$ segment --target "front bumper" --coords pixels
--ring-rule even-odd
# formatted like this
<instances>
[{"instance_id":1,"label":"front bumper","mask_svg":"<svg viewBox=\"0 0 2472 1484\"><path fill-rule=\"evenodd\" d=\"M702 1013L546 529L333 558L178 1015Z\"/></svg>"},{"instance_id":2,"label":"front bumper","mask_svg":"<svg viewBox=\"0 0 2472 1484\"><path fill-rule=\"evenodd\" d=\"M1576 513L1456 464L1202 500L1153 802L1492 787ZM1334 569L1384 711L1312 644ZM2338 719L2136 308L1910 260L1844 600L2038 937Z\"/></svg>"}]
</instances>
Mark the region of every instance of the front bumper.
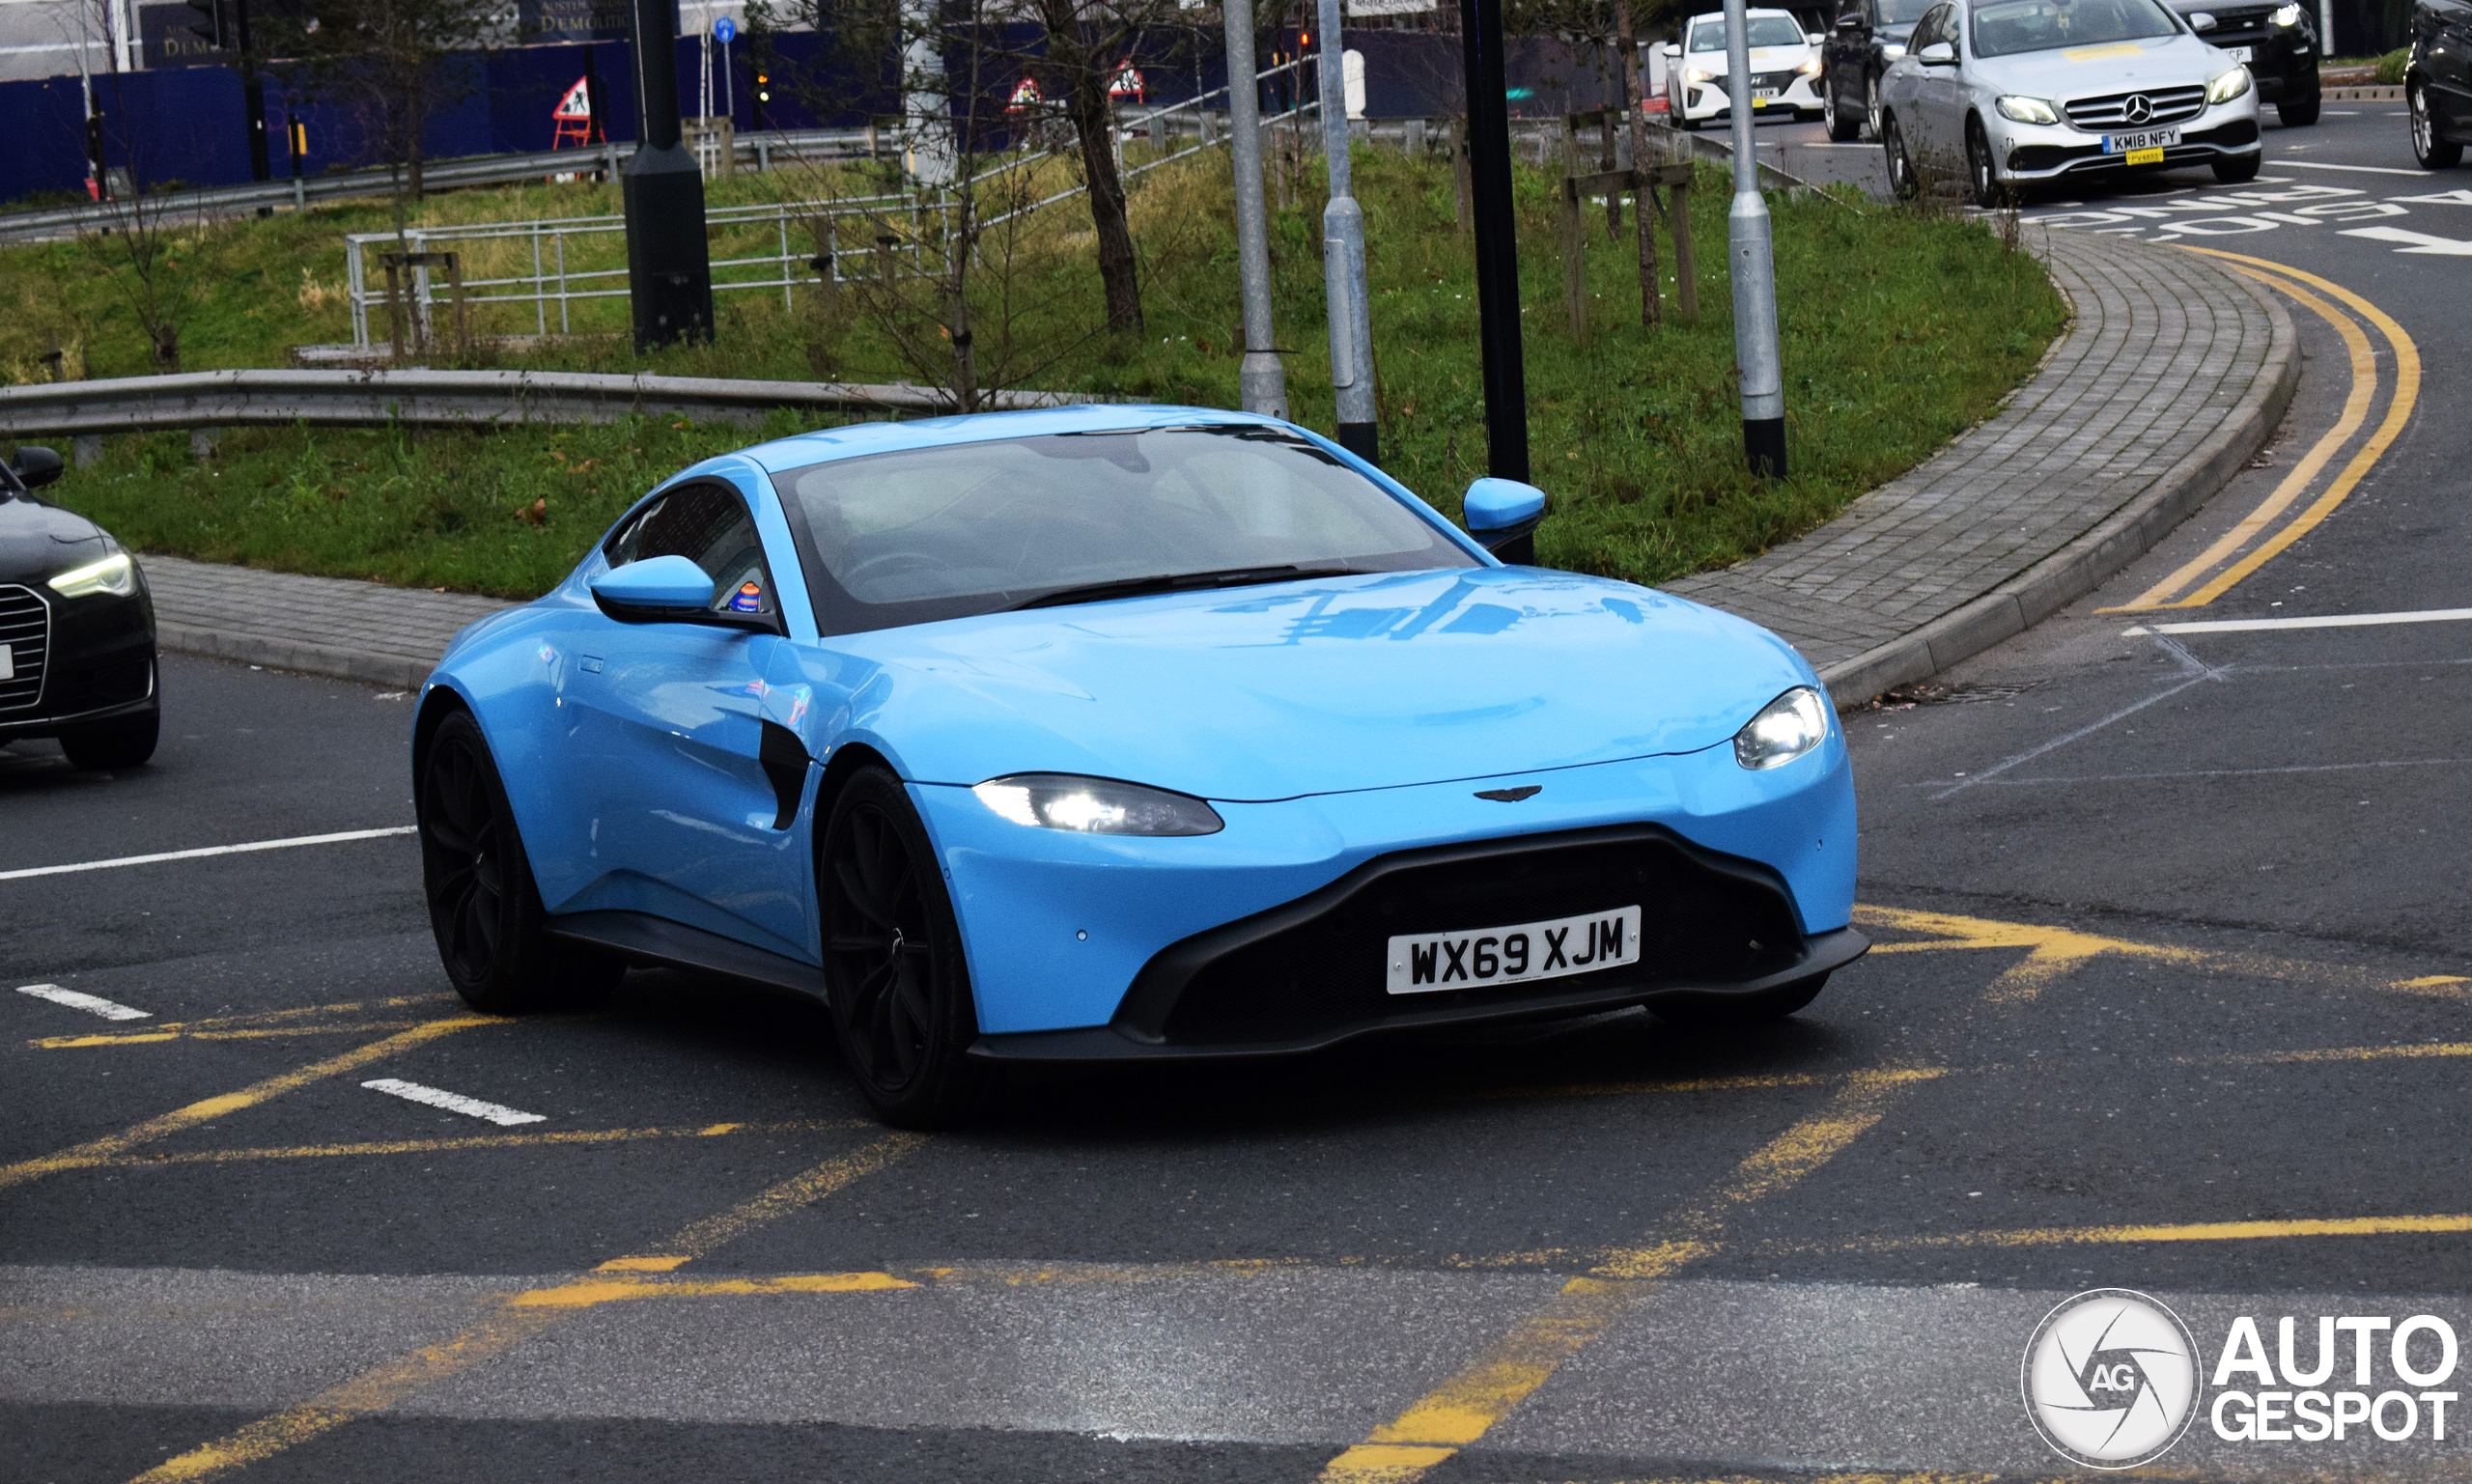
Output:
<instances>
[{"instance_id":1,"label":"front bumper","mask_svg":"<svg viewBox=\"0 0 2472 1484\"><path fill-rule=\"evenodd\" d=\"M1218 835L1173 838L1087 836L1017 826L992 813L967 788L914 784L911 791L943 864L962 927L986 1055L1221 1054L1301 1050L1396 1024L1552 1014L1689 991L1743 991L1825 971L1860 949L1817 945L1851 918L1855 828L1853 791L1841 735L1834 730L1825 745L1798 762L1758 773L1740 769L1729 747L1515 775L1217 807L1227 825ZM1690 900L1708 921L1766 946L1710 959L1690 945L1686 911L1664 957L1635 976L1533 981L1515 995L1384 996L1379 958L1389 935L1540 920L1637 903L1649 914ZM1476 861L1475 876L1433 887L1436 921L1352 922L1322 943L1330 967L1298 958L1293 939L1269 960L1231 969L1262 937L1347 916L1334 903L1376 879L1436 864L1436 851ZM1635 843L1641 880L1606 876L1620 902L1601 900L1594 877L1556 853L1609 829ZM1542 793L1513 804L1475 798L1475 792L1506 783L1541 784ZM1047 1032L1091 1032L1069 1043L1009 1040ZM1522 881L1549 881L1542 897L1524 898Z\"/></svg>"},{"instance_id":2,"label":"front bumper","mask_svg":"<svg viewBox=\"0 0 2472 1484\"><path fill-rule=\"evenodd\" d=\"M2228 103L2209 105L2198 115L2179 124L2181 142L2166 148L2161 161L2132 167L2123 155L2104 154L2102 133L2064 125L2045 126L2018 124L1993 112L1983 124L2003 182L2021 182L2186 167L2227 158L2257 155L2261 149L2257 111L2258 90L2254 88Z\"/></svg>"},{"instance_id":3,"label":"front bumper","mask_svg":"<svg viewBox=\"0 0 2472 1484\"><path fill-rule=\"evenodd\" d=\"M154 622L149 595L142 582L135 593L126 598L98 595L70 599L36 593L32 584L8 584L0 593L34 595L43 606L38 629L32 622L12 627L13 665L19 685L0 684L0 742L25 738L54 738L67 729L139 714L157 708ZM22 684L31 670L35 685Z\"/></svg>"},{"instance_id":4,"label":"front bumper","mask_svg":"<svg viewBox=\"0 0 2472 1484\"><path fill-rule=\"evenodd\" d=\"M1776 98L1755 108L1755 121L1785 121L1799 114L1819 111L1826 106L1822 76L1796 72ZM1722 76L1700 85L1684 85L1682 118L1694 122L1730 120L1730 98L1726 80Z\"/></svg>"}]
</instances>

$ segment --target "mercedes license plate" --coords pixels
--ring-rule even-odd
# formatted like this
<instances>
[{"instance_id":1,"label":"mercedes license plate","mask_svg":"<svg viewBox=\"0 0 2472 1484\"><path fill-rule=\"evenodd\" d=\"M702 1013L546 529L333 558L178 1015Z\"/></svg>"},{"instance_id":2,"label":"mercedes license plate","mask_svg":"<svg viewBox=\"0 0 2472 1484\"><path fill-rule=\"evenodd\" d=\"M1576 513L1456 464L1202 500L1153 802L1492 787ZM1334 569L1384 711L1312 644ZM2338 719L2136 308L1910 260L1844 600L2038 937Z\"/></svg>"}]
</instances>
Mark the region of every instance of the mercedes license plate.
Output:
<instances>
[{"instance_id":1,"label":"mercedes license plate","mask_svg":"<svg viewBox=\"0 0 2472 1484\"><path fill-rule=\"evenodd\" d=\"M1392 994L1426 993L1554 978L1639 963L1642 909L1635 905L1605 911L1542 921L1435 934L1390 937L1388 943L1386 989Z\"/></svg>"},{"instance_id":2,"label":"mercedes license plate","mask_svg":"<svg viewBox=\"0 0 2472 1484\"><path fill-rule=\"evenodd\" d=\"M2103 140L2103 154L2111 155L2127 155L2131 164L2160 162L2162 149L2180 144L2181 130L2177 127L2163 127L2132 132L2106 134Z\"/></svg>"}]
</instances>

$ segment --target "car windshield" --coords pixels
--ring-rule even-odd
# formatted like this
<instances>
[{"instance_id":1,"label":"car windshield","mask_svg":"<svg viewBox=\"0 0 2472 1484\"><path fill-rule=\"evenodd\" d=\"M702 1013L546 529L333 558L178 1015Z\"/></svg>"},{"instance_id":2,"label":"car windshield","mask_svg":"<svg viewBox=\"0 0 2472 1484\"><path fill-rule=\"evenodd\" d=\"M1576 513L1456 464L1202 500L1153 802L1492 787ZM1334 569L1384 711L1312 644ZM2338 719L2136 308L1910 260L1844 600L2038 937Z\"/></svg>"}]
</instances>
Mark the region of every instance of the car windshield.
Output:
<instances>
[{"instance_id":1,"label":"car windshield","mask_svg":"<svg viewBox=\"0 0 2472 1484\"><path fill-rule=\"evenodd\" d=\"M828 632L852 632L1069 600L1086 588L1093 599L1150 587L1213 586L1338 571L1404 571L1478 566L1479 561L1378 485L1296 434L1259 425L1235 424L1090 432L966 442L834 461L778 474L773 481L800 526L820 622Z\"/></svg>"},{"instance_id":2,"label":"car windshield","mask_svg":"<svg viewBox=\"0 0 2472 1484\"><path fill-rule=\"evenodd\" d=\"M2169 12L2155 0L1979 0L1972 9L1973 49L1978 56L1989 57L2049 49L2078 47L2174 35L2178 29Z\"/></svg>"},{"instance_id":3,"label":"car windshield","mask_svg":"<svg viewBox=\"0 0 2472 1484\"><path fill-rule=\"evenodd\" d=\"M1878 0L1877 9L1880 23L1884 25L1909 25L1920 19L1936 0Z\"/></svg>"},{"instance_id":4,"label":"car windshield","mask_svg":"<svg viewBox=\"0 0 2472 1484\"><path fill-rule=\"evenodd\" d=\"M1747 20L1747 44L1754 47L1794 46L1806 44L1806 36L1797 22L1788 15L1756 15ZM1694 53L1723 52L1726 46L1725 27L1721 19L1694 26L1688 50Z\"/></svg>"}]
</instances>

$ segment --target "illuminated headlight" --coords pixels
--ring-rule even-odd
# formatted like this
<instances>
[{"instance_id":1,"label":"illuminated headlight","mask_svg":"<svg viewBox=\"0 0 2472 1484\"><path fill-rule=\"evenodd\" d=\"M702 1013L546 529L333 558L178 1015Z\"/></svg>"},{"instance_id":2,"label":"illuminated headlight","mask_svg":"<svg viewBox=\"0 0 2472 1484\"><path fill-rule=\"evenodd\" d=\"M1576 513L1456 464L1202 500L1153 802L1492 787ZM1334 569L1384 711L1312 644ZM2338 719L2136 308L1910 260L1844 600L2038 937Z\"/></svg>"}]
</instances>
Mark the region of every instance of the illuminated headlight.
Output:
<instances>
[{"instance_id":1,"label":"illuminated headlight","mask_svg":"<svg viewBox=\"0 0 2472 1484\"><path fill-rule=\"evenodd\" d=\"M1997 98L1996 107L2003 116L2014 122L2033 125L2056 125L2059 121L2058 114L2050 103L2042 99L2020 96L2004 96Z\"/></svg>"},{"instance_id":2,"label":"illuminated headlight","mask_svg":"<svg viewBox=\"0 0 2472 1484\"><path fill-rule=\"evenodd\" d=\"M1809 687L1795 687L1775 698L1734 736L1733 744L1737 761L1743 768L1756 770L1775 768L1793 761L1814 749L1828 737L1830 714L1828 704L1818 692Z\"/></svg>"},{"instance_id":3,"label":"illuminated headlight","mask_svg":"<svg viewBox=\"0 0 2472 1484\"><path fill-rule=\"evenodd\" d=\"M2274 27L2287 28L2298 26L2303 13L2300 6L2296 4L2288 4L2278 8L2271 13L2268 18L2269 24Z\"/></svg>"},{"instance_id":4,"label":"illuminated headlight","mask_svg":"<svg viewBox=\"0 0 2472 1484\"><path fill-rule=\"evenodd\" d=\"M1805 75L1816 75L1822 70L1822 62L1818 57L1812 57L1802 64L1796 70Z\"/></svg>"},{"instance_id":5,"label":"illuminated headlight","mask_svg":"<svg viewBox=\"0 0 2472 1484\"><path fill-rule=\"evenodd\" d=\"M106 537L108 554L101 559L68 570L50 577L47 585L65 599L98 594L126 597L134 593L137 581L136 570L129 556Z\"/></svg>"},{"instance_id":6,"label":"illuminated headlight","mask_svg":"<svg viewBox=\"0 0 2472 1484\"><path fill-rule=\"evenodd\" d=\"M1902 44L1892 42L1881 43L1880 50L1883 60L1892 61L1899 59L1906 55L1907 48Z\"/></svg>"},{"instance_id":7,"label":"illuminated headlight","mask_svg":"<svg viewBox=\"0 0 2472 1484\"><path fill-rule=\"evenodd\" d=\"M1711 81L1714 74L1700 68L1693 67L1684 69L1684 77L1686 82L1698 84Z\"/></svg>"},{"instance_id":8,"label":"illuminated headlight","mask_svg":"<svg viewBox=\"0 0 2472 1484\"><path fill-rule=\"evenodd\" d=\"M2251 77L2247 68L2236 66L2233 69L2212 79L2206 88L2206 99L2209 104L2228 102L2247 93L2251 84Z\"/></svg>"},{"instance_id":9,"label":"illuminated headlight","mask_svg":"<svg viewBox=\"0 0 2472 1484\"><path fill-rule=\"evenodd\" d=\"M1032 773L1003 776L976 785L972 793L994 812L1019 825L1085 833L1153 836L1185 836L1216 833L1224 824L1207 802L1192 797L1118 781L1063 774Z\"/></svg>"}]
</instances>

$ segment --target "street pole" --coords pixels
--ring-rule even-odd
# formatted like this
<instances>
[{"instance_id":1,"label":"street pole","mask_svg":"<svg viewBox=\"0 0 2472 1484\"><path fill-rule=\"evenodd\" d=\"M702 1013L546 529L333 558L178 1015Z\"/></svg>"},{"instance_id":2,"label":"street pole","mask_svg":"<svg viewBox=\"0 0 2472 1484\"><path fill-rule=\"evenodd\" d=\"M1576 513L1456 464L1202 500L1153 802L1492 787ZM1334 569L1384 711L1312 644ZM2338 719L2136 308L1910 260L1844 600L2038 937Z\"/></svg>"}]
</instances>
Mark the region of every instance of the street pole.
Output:
<instances>
[{"instance_id":1,"label":"street pole","mask_svg":"<svg viewBox=\"0 0 2472 1484\"><path fill-rule=\"evenodd\" d=\"M1222 14L1228 79L1230 126L1246 347L1239 372L1240 399L1244 411L1283 419L1289 416L1283 371L1274 347L1274 335L1251 0L1223 0Z\"/></svg>"},{"instance_id":2,"label":"street pole","mask_svg":"<svg viewBox=\"0 0 2472 1484\"><path fill-rule=\"evenodd\" d=\"M270 180L270 156L266 126L263 81L258 72L252 46L247 0L234 0L236 41L243 92L246 127L253 181L264 182ZM268 209L262 209L260 214L269 214Z\"/></svg>"},{"instance_id":3,"label":"street pole","mask_svg":"<svg viewBox=\"0 0 2472 1484\"><path fill-rule=\"evenodd\" d=\"M929 0L904 0L900 13L911 37L904 50L902 88L908 171L916 186L941 188L953 180L955 173L955 147L950 132L947 83L941 44L941 8Z\"/></svg>"},{"instance_id":4,"label":"street pole","mask_svg":"<svg viewBox=\"0 0 2472 1484\"><path fill-rule=\"evenodd\" d=\"M1751 70L1747 35L1746 0L1726 0L1728 84L1733 152L1734 193L1728 218L1731 289L1745 452L1751 471L1761 477L1784 478L1787 468L1770 216L1758 187Z\"/></svg>"},{"instance_id":5,"label":"street pole","mask_svg":"<svg viewBox=\"0 0 2472 1484\"><path fill-rule=\"evenodd\" d=\"M702 175L694 154L682 146L671 0L633 0L632 45L638 101L638 148L621 171L634 339L638 350L682 340L710 341L714 320Z\"/></svg>"},{"instance_id":6,"label":"street pole","mask_svg":"<svg viewBox=\"0 0 2472 1484\"><path fill-rule=\"evenodd\" d=\"M1337 438L1341 446L1371 462L1380 462L1365 266L1363 213L1352 194L1349 118L1347 113L1340 0L1319 0L1320 87L1330 195L1324 215L1326 286Z\"/></svg>"},{"instance_id":7,"label":"street pole","mask_svg":"<svg viewBox=\"0 0 2472 1484\"><path fill-rule=\"evenodd\" d=\"M1505 78L1500 0L1461 0L1464 75L1481 350L1481 371L1486 407L1489 475L1523 482L1531 478L1525 399Z\"/></svg>"}]
</instances>

